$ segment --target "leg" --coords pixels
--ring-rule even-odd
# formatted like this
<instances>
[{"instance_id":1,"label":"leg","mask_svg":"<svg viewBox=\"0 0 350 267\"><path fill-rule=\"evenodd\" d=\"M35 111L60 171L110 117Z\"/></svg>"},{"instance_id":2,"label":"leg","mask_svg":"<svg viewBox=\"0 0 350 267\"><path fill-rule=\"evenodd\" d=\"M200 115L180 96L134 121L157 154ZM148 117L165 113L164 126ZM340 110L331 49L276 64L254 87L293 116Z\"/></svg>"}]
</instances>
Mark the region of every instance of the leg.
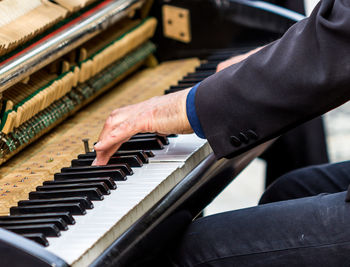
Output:
<instances>
[{"instance_id":1,"label":"leg","mask_svg":"<svg viewBox=\"0 0 350 267\"><path fill-rule=\"evenodd\" d=\"M305 197L312 196L322 193L334 193L347 190L350 183L350 161L340 162L341 163L320 165L299 169L291 172L284 175L278 179L266 189L260 200L259 204L264 204L279 201Z\"/></svg>"},{"instance_id":2,"label":"leg","mask_svg":"<svg viewBox=\"0 0 350 267\"><path fill-rule=\"evenodd\" d=\"M283 266L347 266L350 253L350 204L344 201L346 192L331 194L324 194L316 196L273 203L245 209L223 213L198 219L191 224L182 238L180 244L171 252L172 266L231 266L264 266L268 267Z\"/></svg>"}]
</instances>

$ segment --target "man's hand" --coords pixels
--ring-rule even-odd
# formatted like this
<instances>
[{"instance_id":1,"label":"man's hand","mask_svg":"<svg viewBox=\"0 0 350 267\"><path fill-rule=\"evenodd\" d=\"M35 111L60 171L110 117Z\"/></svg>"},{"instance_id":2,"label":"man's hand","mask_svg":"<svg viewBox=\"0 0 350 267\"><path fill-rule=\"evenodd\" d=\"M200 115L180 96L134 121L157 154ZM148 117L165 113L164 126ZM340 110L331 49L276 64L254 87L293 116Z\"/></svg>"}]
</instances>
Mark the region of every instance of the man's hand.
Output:
<instances>
[{"instance_id":1,"label":"man's hand","mask_svg":"<svg viewBox=\"0 0 350 267\"><path fill-rule=\"evenodd\" d=\"M241 55L235 56L218 64L216 71L217 72L218 72L232 65L240 62L244 60L251 55L257 52L263 48L264 47L259 47L246 53Z\"/></svg>"},{"instance_id":2,"label":"man's hand","mask_svg":"<svg viewBox=\"0 0 350 267\"><path fill-rule=\"evenodd\" d=\"M187 118L186 109L186 100L189 89L167 95L153 98L143 102L114 110L107 119L99 138L99 142L94 147L97 156L92 165L104 165L108 163L109 159L118 149L122 143L128 140L137 133L148 132L162 134L177 134L192 133L193 131Z\"/></svg>"}]
</instances>

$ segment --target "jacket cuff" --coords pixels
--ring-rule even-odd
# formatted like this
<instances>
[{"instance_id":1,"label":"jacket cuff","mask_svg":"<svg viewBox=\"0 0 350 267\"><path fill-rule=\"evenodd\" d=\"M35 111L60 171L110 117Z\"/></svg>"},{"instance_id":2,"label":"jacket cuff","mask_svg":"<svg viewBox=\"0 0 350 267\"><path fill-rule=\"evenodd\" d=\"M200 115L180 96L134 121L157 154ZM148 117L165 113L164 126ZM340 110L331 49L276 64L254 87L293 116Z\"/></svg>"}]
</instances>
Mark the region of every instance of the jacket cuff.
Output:
<instances>
[{"instance_id":1,"label":"jacket cuff","mask_svg":"<svg viewBox=\"0 0 350 267\"><path fill-rule=\"evenodd\" d=\"M193 130L197 136L203 139L205 139L205 135L203 130L202 128L196 112L195 101L195 97L197 89L200 83L199 83L193 87L188 94L186 100L186 110L188 119L191 126Z\"/></svg>"}]
</instances>

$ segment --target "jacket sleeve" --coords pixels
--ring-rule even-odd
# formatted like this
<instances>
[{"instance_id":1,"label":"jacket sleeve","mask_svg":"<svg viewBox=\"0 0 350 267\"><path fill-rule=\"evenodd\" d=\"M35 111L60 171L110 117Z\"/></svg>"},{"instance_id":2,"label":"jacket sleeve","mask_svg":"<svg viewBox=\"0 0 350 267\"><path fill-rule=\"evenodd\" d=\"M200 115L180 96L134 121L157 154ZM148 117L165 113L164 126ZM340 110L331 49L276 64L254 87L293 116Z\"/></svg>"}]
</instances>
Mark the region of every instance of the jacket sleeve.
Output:
<instances>
[{"instance_id":1,"label":"jacket sleeve","mask_svg":"<svg viewBox=\"0 0 350 267\"><path fill-rule=\"evenodd\" d=\"M201 82L197 90L195 99L196 111L205 134L217 157L230 157L245 151L267 140L278 136L284 132L304 122L340 105L348 100L350 95L350 0L323 0L316 7L310 17L301 21L290 28L283 37L243 61L213 75Z\"/></svg>"}]
</instances>

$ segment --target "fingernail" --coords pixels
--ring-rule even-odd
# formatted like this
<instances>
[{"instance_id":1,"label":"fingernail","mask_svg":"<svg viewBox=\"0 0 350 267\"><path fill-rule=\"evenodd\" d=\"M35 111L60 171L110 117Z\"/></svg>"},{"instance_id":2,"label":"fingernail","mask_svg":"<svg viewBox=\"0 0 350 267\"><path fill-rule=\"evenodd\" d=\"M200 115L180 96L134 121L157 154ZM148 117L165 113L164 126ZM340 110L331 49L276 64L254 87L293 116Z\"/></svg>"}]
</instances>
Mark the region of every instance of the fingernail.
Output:
<instances>
[{"instance_id":1,"label":"fingernail","mask_svg":"<svg viewBox=\"0 0 350 267\"><path fill-rule=\"evenodd\" d=\"M94 148L99 148L101 145L101 141L97 142L94 146Z\"/></svg>"},{"instance_id":2,"label":"fingernail","mask_svg":"<svg viewBox=\"0 0 350 267\"><path fill-rule=\"evenodd\" d=\"M92 163L91 166L93 166L97 163L97 159L95 158Z\"/></svg>"}]
</instances>

